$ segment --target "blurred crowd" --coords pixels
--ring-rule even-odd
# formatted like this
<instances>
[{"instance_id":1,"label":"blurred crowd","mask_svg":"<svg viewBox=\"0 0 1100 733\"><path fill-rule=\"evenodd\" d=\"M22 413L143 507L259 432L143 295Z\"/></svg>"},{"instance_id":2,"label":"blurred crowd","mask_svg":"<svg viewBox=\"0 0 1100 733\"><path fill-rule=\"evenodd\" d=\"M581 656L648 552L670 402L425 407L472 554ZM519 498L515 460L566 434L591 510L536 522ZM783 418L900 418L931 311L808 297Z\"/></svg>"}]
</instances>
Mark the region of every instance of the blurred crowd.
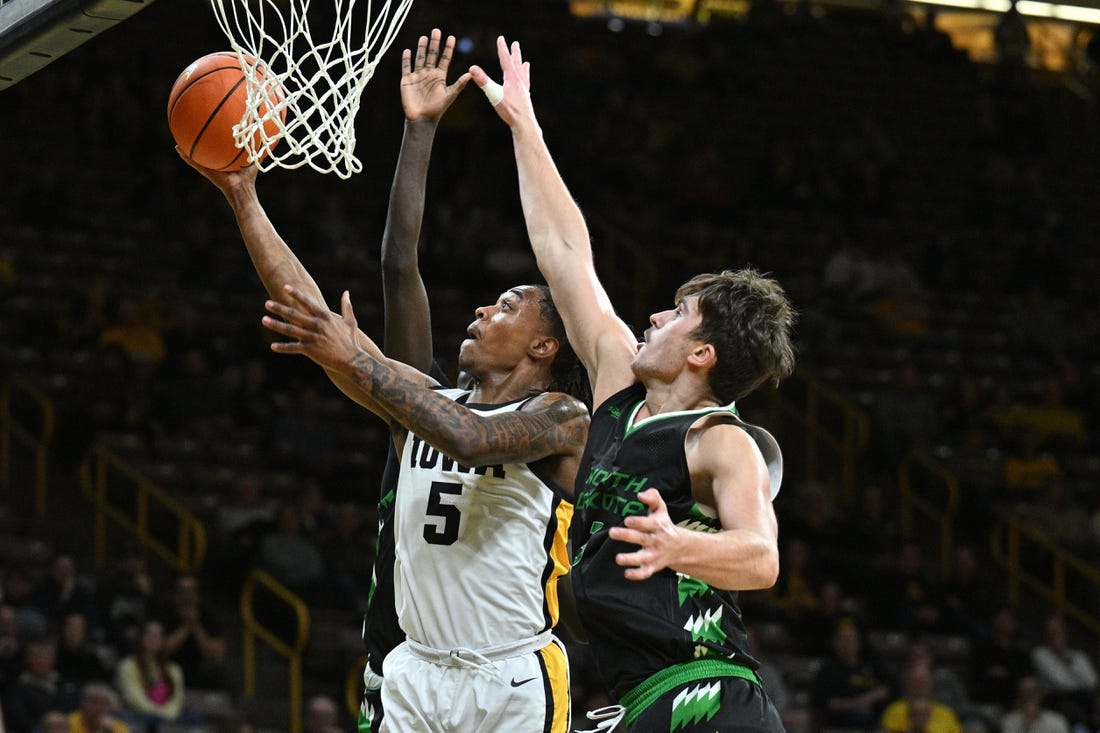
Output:
<instances>
[{"instance_id":1,"label":"blurred crowd","mask_svg":"<svg viewBox=\"0 0 1100 733\"><path fill-rule=\"evenodd\" d=\"M668 306L650 299L698 271L751 264L777 275L800 310L800 365L847 396L867 414L872 430L853 502L831 484L802 480L794 446L788 447L788 480L779 498L782 572L774 590L744 595L745 614L767 665L763 676L792 730L1100 730L1095 648L1063 616L1012 608L987 554L989 528L998 513L1011 511L1093 562L1100 556L1100 327L1096 125L1089 79L1074 88L976 66L924 17L785 13L763 3L746 19L692 28L572 20L561 3L423 3L413 11L395 47L436 24L461 37L458 63L491 66L497 33L523 41L548 142L590 224L601 273L622 316L641 330L649 312ZM212 540L206 573L158 577L139 548L123 547L107 569L88 568L71 550L29 551L18 517L6 516L0 562L0 708L11 733L76 733L240 721L201 693L236 694L238 677L224 636L243 577L256 566L354 628L367 600L386 432L334 391L310 363L271 355L261 326L263 295L223 200L175 156L163 117L168 88L189 60L225 46L215 27L163 2L5 92L0 151L8 176L0 210L0 375L27 374L54 398L59 410L54 456L60 474L73 469L91 445L105 446L163 485L205 521ZM501 283L539 279L525 241L509 138L480 96L467 93L443 121L432 165L421 262L432 303L437 351L446 370L473 308L496 297ZM259 185L271 218L331 297L350 288L362 327L380 336L378 248L401 126L393 52L366 89L357 127L366 171L346 182L299 171L262 174ZM962 482L959 537L947 574L934 567L925 544L900 532L896 498L897 465L915 447L943 462ZM583 646L572 644L577 715L604 703ZM319 726L352 725L330 699L311 702Z\"/></svg>"}]
</instances>

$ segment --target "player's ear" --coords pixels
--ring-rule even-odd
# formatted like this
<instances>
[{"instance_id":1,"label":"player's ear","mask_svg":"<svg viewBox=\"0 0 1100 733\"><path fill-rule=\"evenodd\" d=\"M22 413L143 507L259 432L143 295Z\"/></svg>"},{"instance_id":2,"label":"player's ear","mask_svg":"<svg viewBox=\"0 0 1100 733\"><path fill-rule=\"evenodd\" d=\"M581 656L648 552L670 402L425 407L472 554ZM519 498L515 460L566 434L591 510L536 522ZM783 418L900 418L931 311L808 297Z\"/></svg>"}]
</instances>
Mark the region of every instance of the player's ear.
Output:
<instances>
[{"instance_id":1,"label":"player's ear","mask_svg":"<svg viewBox=\"0 0 1100 733\"><path fill-rule=\"evenodd\" d=\"M552 358L557 352L559 348L559 343L558 339L551 336L539 336L531 341L528 350L528 355L533 359L539 360L543 359Z\"/></svg>"},{"instance_id":2,"label":"player's ear","mask_svg":"<svg viewBox=\"0 0 1100 733\"><path fill-rule=\"evenodd\" d=\"M699 343L688 356L688 361L691 365L701 369L708 369L714 367L717 361L717 356L716 351L713 345L709 343Z\"/></svg>"}]
</instances>

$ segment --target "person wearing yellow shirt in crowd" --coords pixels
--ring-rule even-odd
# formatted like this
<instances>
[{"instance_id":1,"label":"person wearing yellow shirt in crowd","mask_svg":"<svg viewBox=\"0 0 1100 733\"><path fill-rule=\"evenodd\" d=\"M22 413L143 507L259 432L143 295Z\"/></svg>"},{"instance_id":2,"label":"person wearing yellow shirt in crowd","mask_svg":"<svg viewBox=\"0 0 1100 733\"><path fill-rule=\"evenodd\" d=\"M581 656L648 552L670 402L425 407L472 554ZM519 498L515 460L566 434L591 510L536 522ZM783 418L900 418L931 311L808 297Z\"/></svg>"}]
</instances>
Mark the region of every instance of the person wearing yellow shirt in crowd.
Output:
<instances>
[{"instance_id":1,"label":"person wearing yellow shirt in crowd","mask_svg":"<svg viewBox=\"0 0 1100 733\"><path fill-rule=\"evenodd\" d=\"M113 713L119 706L114 690L105 683L93 682L82 687L79 707L68 715L69 733L130 733L129 728L125 723L115 717Z\"/></svg>"},{"instance_id":2,"label":"person wearing yellow shirt in crowd","mask_svg":"<svg viewBox=\"0 0 1100 733\"><path fill-rule=\"evenodd\" d=\"M905 673L904 695L887 706L883 713L880 723L881 729L887 733L961 733L962 727L954 710L947 706L933 699L933 676L931 668L926 664L919 663L908 666Z\"/></svg>"},{"instance_id":3,"label":"person wearing yellow shirt in crowd","mask_svg":"<svg viewBox=\"0 0 1100 733\"><path fill-rule=\"evenodd\" d=\"M115 321L104 329L98 338L100 346L119 345L138 366L155 366L163 360L166 354L165 342L159 330L147 322L149 319L143 318L139 304L135 300L125 299L118 304Z\"/></svg>"}]
</instances>

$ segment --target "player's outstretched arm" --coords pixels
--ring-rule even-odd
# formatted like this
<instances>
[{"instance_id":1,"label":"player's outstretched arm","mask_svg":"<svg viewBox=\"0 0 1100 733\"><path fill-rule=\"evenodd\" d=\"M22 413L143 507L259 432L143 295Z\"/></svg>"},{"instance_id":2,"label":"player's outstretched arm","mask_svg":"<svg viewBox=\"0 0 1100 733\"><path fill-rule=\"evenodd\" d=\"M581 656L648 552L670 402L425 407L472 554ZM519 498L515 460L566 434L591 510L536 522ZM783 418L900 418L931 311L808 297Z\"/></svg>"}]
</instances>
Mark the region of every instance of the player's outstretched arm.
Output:
<instances>
[{"instance_id":1,"label":"player's outstretched arm","mask_svg":"<svg viewBox=\"0 0 1100 733\"><path fill-rule=\"evenodd\" d=\"M381 251L385 324L383 350L389 357L406 363L425 373L432 367L433 350L429 302L418 264L418 246L424 210L427 175L432 146L439 120L468 82L471 76L465 73L451 85L446 84L447 73L454 50L455 40L451 35L442 44L440 29L432 29L430 36L420 36L415 54L408 48L403 52L400 90L405 122L404 135L391 190Z\"/></svg>"},{"instance_id":2,"label":"player's outstretched arm","mask_svg":"<svg viewBox=\"0 0 1100 733\"><path fill-rule=\"evenodd\" d=\"M702 487L695 490L697 501L716 508L723 528L719 533L708 533L677 526L671 522L664 502L656 488L638 493L638 499L648 506L648 514L626 517L623 526L610 529L610 538L638 546L636 550L618 554L617 561L629 579L642 580L665 568L688 574L718 588L733 590L769 589L777 579L779 567L777 522L772 505L769 474L762 455L751 437L736 425L715 425L705 430L688 448L688 463Z\"/></svg>"},{"instance_id":3,"label":"player's outstretched arm","mask_svg":"<svg viewBox=\"0 0 1100 733\"><path fill-rule=\"evenodd\" d=\"M594 405L598 405L610 395L634 381L630 366L638 342L625 323L617 317L604 288L596 275L587 225L553 161L534 112L530 96L530 64L523 61L519 43L513 42L510 48L501 36L497 42L504 85L497 84L478 66L471 67L472 78L486 93L498 114L512 129L522 206L532 247L542 274L546 279L563 319L571 345L587 369L593 389Z\"/></svg>"},{"instance_id":4,"label":"player's outstretched arm","mask_svg":"<svg viewBox=\"0 0 1100 733\"><path fill-rule=\"evenodd\" d=\"M177 149L181 158L221 190L233 211L244 242L255 269L270 297L274 299L283 299L287 297L283 286L288 283L319 302L324 300L319 287L290 247L280 236L261 205L256 188L258 169L253 165L237 171L216 171L199 166ZM392 422L377 403L364 400L365 396L340 375L329 372L328 376L344 394L381 417L388 423ZM366 334L359 334L363 340L367 339Z\"/></svg>"},{"instance_id":5,"label":"player's outstretched arm","mask_svg":"<svg viewBox=\"0 0 1100 733\"><path fill-rule=\"evenodd\" d=\"M282 320L265 315L264 326L294 341L272 343L271 349L279 353L305 355L328 370L338 372L348 378L380 404L399 423L442 452L467 466L489 465L507 462L529 462L555 455L579 455L587 435L588 413L582 401L561 393L548 393L534 398L523 410L491 416L482 416L448 398L408 378L409 367L386 358L371 343L362 348L355 338L358 329L348 293L342 294L342 317L292 288L287 288L291 306L268 300L267 310Z\"/></svg>"}]
</instances>

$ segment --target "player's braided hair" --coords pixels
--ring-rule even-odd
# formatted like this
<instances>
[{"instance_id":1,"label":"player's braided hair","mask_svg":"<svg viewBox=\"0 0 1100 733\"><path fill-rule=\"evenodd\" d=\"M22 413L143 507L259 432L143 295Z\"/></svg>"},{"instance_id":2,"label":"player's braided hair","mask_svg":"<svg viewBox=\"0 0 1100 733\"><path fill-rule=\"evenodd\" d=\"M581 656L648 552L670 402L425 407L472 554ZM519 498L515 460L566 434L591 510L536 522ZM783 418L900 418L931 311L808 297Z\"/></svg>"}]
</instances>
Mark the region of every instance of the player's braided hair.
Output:
<instances>
[{"instance_id":1,"label":"player's braided hair","mask_svg":"<svg viewBox=\"0 0 1100 733\"><path fill-rule=\"evenodd\" d=\"M551 382L549 386L550 391L562 392L578 398L591 410L592 406L592 395L587 373L574 352L568 340L563 322L547 285L530 285L542 294L539 303L540 314L546 324L550 334L558 340L559 347L551 366Z\"/></svg>"}]
</instances>

